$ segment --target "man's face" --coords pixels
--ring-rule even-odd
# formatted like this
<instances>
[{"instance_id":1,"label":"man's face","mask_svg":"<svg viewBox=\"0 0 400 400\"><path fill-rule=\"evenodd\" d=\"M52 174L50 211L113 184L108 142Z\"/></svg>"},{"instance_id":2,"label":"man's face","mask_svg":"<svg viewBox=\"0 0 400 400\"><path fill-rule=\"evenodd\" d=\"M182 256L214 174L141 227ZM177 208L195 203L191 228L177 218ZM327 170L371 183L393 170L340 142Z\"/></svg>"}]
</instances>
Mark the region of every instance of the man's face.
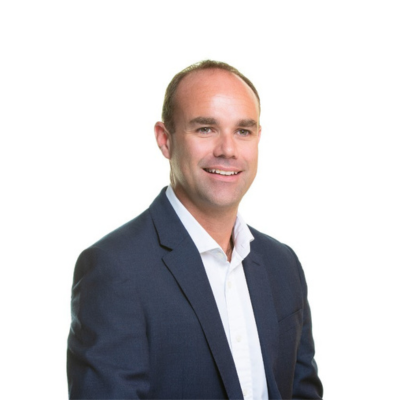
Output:
<instances>
[{"instance_id":1,"label":"man's face","mask_svg":"<svg viewBox=\"0 0 400 400\"><path fill-rule=\"evenodd\" d=\"M232 210L236 212L240 201L251 185L256 175L258 158L258 146L261 130L259 123L259 105L255 94L239 77L226 71L215 69L193 72L184 78L179 85L175 96L174 133L165 132L162 141L160 125L158 135L156 124L156 134L158 143L164 155L170 160L173 189L178 198L192 214L220 212L226 210Z\"/></svg>"}]
</instances>

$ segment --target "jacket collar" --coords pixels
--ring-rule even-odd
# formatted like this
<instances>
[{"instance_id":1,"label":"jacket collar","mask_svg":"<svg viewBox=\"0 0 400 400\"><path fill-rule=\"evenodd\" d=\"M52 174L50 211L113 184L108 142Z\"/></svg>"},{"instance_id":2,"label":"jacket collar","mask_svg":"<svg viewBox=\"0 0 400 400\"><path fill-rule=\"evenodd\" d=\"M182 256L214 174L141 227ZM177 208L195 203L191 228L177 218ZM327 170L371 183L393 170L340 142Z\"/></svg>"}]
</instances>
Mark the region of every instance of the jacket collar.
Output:
<instances>
[{"instance_id":1,"label":"jacket collar","mask_svg":"<svg viewBox=\"0 0 400 400\"><path fill-rule=\"evenodd\" d=\"M171 250L180 245L181 242L187 239L188 234L165 194L167 188L165 186L150 206L149 208L158 236L160 243L160 245L166 247Z\"/></svg>"}]
</instances>

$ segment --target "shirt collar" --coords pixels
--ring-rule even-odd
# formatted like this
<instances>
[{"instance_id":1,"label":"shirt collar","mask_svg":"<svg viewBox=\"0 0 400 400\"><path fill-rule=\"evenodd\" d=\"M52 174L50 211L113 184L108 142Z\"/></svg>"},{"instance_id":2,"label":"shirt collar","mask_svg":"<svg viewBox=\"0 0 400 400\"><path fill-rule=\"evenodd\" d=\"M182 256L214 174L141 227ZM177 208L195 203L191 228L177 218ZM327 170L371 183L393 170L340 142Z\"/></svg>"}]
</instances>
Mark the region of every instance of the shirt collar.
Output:
<instances>
[{"instance_id":1,"label":"shirt collar","mask_svg":"<svg viewBox=\"0 0 400 400\"><path fill-rule=\"evenodd\" d=\"M222 250L218 244L188 211L176 196L171 186L167 186L166 195L171 204L196 246L200 254L204 253L211 250L218 249ZM254 238L242 217L238 213L235 223L233 232L234 248L234 253L236 252L239 258L242 260L250 253L250 243Z\"/></svg>"}]
</instances>

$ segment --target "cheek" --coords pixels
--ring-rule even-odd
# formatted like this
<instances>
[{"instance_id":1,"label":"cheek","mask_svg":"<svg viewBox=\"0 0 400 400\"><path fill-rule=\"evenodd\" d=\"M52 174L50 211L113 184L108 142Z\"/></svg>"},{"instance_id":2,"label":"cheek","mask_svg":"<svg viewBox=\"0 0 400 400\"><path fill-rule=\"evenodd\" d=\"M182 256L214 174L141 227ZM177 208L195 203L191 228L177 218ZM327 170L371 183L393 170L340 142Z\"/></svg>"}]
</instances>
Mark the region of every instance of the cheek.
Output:
<instances>
[{"instance_id":1,"label":"cheek","mask_svg":"<svg viewBox=\"0 0 400 400\"><path fill-rule=\"evenodd\" d=\"M185 145L182 149L182 154L183 163L188 164L186 167L190 165L193 167L197 166L201 161L202 159L206 158L208 154L210 154L211 141L205 139L201 140L200 138L196 140L192 140L185 143Z\"/></svg>"},{"instance_id":2,"label":"cheek","mask_svg":"<svg viewBox=\"0 0 400 400\"><path fill-rule=\"evenodd\" d=\"M249 167L253 168L257 168L258 160L258 146L249 146L248 148L244 149L243 153L243 157L247 162Z\"/></svg>"},{"instance_id":3,"label":"cheek","mask_svg":"<svg viewBox=\"0 0 400 400\"><path fill-rule=\"evenodd\" d=\"M171 166L174 170L174 172L179 179L185 181L190 181L195 172L196 167L199 159L198 154L198 150L193 146L189 143L185 142L186 143L179 143L179 145L174 147L173 156L171 159Z\"/></svg>"},{"instance_id":4,"label":"cheek","mask_svg":"<svg viewBox=\"0 0 400 400\"><path fill-rule=\"evenodd\" d=\"M173 143L172 148L171 155L172 153L171 161L175 166L184 165L185 161L189 158L188 153L187 145L181 140L179 140L175 139Z\"/></svg>"}]
</instances>

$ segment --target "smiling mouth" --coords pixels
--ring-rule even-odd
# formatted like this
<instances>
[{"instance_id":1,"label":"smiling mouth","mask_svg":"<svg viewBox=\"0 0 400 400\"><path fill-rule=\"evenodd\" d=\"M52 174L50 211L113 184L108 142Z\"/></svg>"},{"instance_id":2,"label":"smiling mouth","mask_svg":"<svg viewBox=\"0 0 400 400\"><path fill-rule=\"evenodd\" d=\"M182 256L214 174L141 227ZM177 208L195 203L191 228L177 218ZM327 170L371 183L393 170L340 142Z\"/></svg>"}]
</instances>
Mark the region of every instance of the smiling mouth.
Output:
<instances>
[{"instance_id":1,"label":"smiling mouth","mask_svg":"<svg viewBox=\"0 0 400 400\"><path fill-rule=\"evenodd\" d=\"M205 171L209 173L221 175L227 176L236 175L240 173L240 171L227 171L215 169L212 169L204 168Z\"/></svg>"}]
</instances>

